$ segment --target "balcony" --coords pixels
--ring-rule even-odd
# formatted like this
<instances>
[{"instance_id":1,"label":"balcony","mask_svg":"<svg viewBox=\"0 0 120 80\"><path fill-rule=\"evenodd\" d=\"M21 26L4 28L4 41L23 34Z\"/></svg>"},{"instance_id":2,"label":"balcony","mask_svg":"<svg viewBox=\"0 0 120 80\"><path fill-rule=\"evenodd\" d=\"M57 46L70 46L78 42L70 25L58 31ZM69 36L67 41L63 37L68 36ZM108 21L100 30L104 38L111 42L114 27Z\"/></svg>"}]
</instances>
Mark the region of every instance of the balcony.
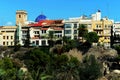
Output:
<instances>
[{"instance_id":1,"label":"balcony","mask_svg":"<svg viewBox=\"0 0 120 80\"><path fill-rule=\"evenodd\" d=\"M104 29L102 28L94 28L94 31L102 31Z\"/></svg>"}]
</instances>

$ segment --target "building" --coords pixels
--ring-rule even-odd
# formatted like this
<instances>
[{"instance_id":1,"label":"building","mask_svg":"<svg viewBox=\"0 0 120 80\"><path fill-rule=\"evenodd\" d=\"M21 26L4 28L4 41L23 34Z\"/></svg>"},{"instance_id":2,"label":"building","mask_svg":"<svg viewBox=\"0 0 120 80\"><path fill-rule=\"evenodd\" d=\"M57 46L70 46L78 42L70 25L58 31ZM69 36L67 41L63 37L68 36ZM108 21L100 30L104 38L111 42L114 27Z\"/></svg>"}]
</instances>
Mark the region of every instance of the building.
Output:
<instances>
[{"instance_id":1,"label":"building","mask_svg":"<svg viewBox=\"0 0 120 80\"><path fill-rule=\"evenodd\" d=\"M69 38L72 39L78 39L78 29L80 24L83 24L87 26L88 32L96 32L98 34L99 38L99 43L105 46L106 47L110 47L110 41L111 43L110 39L111 33L111 28L113 25L113 20L110 20L106 18L101 18L101 12L99 9L96 13L91 15L91 17L88 17L84 15L80 17L74 18L69 18L68 20L64 20L64 25L65 23L64 28L64 33L65 33L64 35Z\"/></svg>"},{"instance_id":2,"label":"building","mask_svg":"<svg viewBox=\"0 0 120 80\"><path fill-rule=\"evenodd\" d=\"M97 21L101 19L101 13L99 9L94 15L93 13L91 17L88 17L84 15L80 17L72 18L67 19L69 20L64 20L65 27L64 25L65 32L65 36L71 39L78 39L78 29L80 24L83 24L87 26L88 32L92 32L93 30L92 25L92 21Z\"/></svg>"},{"instance_id":3,"label":"building","mask_svg":"<svg viewBox=\"0 0 120 80\"><path fill-rule=\"evenodd\" d=\"M78 39L78 33L79 23L79 19L76 18L72 18L74 19L64 20L64 36L65 36L70 39Z\"/></svg>"},{"instance_id":4,"label":"building","mask_svg":"<svg viewBox=\"0 0 120 80\"><path fill-rule=\"evenodd\" d=\"M111 34L112 38L111 37L112 41L111 46L116 45L120 45L120 22L115 22L113 25L112 34L111 32L112 36Z\"/></svg>"},{"instance_id":5,"label":"building","mask_svg":"<svg viewBox=\"0 0 120 80\"><path fill-rule=\"evenodd\" d=\"M15 36L16 28L18 27L14 26L0 26L0 45L3 46L14 46L15 44Z\"/></svg>"},{"instance_id":6,"label":"building","mask_svg":"<svg viewBox=\"0 0 120 80\"><path fill-rule=\"evenodd\" d=\"M39 20L39 22L32 24L30 24L31 30L30 28L31 32L30 33L31 37L31 41L32 45L44 46L48 46L50 44L48 43L50 39L49 32L52 31L53 33L53 39L54 41L59 40L61 40L64 34L64 28L63 30L64 23L63 25L62 20Z\"/></svg>"},{"instance_id":7,"label":"building","mask_svg":"<svg viewBox=\"0 0 120 80\"><path fill-rule=\"evenodd\" d=\"M92 21L92 27L93 31L97 33L99 37L99 43L105 46L106 47L110 47L110 44L111 40L110 42L111 32L111 28L113 25L113 21L106 18L104 18L98 21Z\"/></svg>"},{"instance_id":8,"label":"building","mask_svg":"<svg viewBox=\"0 0 120 80\"><path fill-rule=\"evenodd\" d=\"M20 25L22 26L26 26L28 21L27 16L27 12L24 10L17 10L16 13L16 25L22 24Z\"/></svg>"},{"instance_id":9,"label":"building","mask_svg":"<svg viewBox=\"0 0 120 80\"><path fill-rule=\"evenodd\" d=\"M110 45L111 28L113 25L113 21L106 18L101 18L101 11L99 10L94 14L93 14L89 17L88 17L84 15L80 17L72 18L67 19L69 20L48 20L46 16L43 14L41 14L37 17L36 17L35 21L28 21L27 16L28 16L26 11L22 10L18 10L17 12L16 10L16 25L14 26L4 26L0 27L0 45L7 46L14 46L15 44L19 44L23 46L25 45L28 38L29 38L30 42L30 46L48 46L49 44L49 40L51 39L49 34L51 30L53 33L53 39L51 40L58 41L56 40L61 40L63 36L65 36L70 39L80 39L78 35L78 29L80 24L83 24L87 26L88 32L96 32L100 38L99 39L99 43L105 45L103 46L109 47ZM119 25L120 24L116 23L114 25L114 33L119 34Z\"/></svg>"},{"instance_id":10,"label":"building","mask_svg":"<svg viewBox=\"0 0 120 80\"><path fill-rule=\"evenodd\" d=\"M113 30L116 35L120 35L120 22L115 22L113 26Z\"/></svg>"}]
</instances>

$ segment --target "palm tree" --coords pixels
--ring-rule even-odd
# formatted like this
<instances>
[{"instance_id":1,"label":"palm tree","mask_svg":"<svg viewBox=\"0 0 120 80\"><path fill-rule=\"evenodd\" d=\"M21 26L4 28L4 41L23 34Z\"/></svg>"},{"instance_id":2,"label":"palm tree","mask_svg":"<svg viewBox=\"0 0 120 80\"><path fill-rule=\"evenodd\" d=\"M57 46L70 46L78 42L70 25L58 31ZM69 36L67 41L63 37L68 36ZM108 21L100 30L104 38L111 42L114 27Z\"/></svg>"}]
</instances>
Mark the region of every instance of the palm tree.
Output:
<instances>
[{"instance_id":1,"label":"palm tree","mask_svg":"<svg viewBox=\"0 0 120 80\"><path fill-rule=\"evenodd\" d=\"M49 45L52 46L53 46L53 43L54 31L49 31L49 34L48 35L50 40L49 41Z\"/></svg>"},{"instance_id":2,"label":"palm tree","mask_svg":"<svg viewBox=\"0 0 120 80\"><path fill-rule=\"evenodd\" d=\"M83 41L83 40L86 34L88 33L87 26L83 24L80 24L78 30L79 31L78 36L82 38L82 43Z\"/></svg>"}]
</instances>

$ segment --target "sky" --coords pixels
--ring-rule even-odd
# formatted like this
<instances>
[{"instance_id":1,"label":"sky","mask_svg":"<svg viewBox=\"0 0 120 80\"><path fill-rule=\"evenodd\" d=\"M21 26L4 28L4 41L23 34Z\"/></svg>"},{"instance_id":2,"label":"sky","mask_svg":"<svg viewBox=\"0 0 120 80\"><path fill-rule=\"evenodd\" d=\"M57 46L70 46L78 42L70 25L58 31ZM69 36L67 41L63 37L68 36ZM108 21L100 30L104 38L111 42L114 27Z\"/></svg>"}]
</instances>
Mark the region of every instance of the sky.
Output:
<instances>
[{"instance_id":1,"label":"sky","mask_svg":"<svg viewBox=\"0 0 120 80\"><path fill-rule=\"evenodd\" d=\"M26 10L28 14L28 20L30 21L34 21L36 17L42 13L47 16L48 19L67 19L71 17L80 17L81 15L85 15L89 16L97 11L98 9L101 10L102 16L102 17L106 17L106 16L111 19L114 19L116 21L120 21L120 11L119 7L120 3L120 0L1 0L0 3L0 25L15 25L15 23L16 17L15 19L16 14L16 10Z\"/></svg>"}]
</instances>

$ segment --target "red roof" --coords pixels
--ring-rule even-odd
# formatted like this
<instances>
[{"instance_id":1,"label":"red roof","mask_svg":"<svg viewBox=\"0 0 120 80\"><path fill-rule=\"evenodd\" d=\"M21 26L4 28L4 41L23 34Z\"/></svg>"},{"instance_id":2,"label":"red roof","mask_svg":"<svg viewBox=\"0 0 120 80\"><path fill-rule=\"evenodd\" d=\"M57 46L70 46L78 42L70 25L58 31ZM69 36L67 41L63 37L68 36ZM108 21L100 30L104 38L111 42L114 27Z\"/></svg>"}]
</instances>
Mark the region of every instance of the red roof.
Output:
<instances>
[{"instance_id":1,"label":"red roof","mask_svg":"<svg viewBox=\"0 0 120 80\"><path fill-rule=\"evenodd\" d=\"M39 37L33 37L30 39L39 39Z\"/></svg>"},{"instance_id":2,"label":"red roof","mask_svg":"<svg viewBox=\"0 0 120 80\"><path fill-rule=\"evenodd\" d=\"M48 30L48 28L41 28L41 30Z\"/></svg>"},{"instance_id":3,"label":"red roof","mask_svg":"<svg viewBox=\"0 0 120 80\"><path fill-rule=\"evenodd\" d=\"M59 27L52 27L52 29L57 30L63 30L63 28Z\"/></svg>"},{"instance_id":4,"label":"red roof","mask_svg":"<svg viewBox=\"0 0 120 80\"><path fill-rule=\"evenodd\" d=\"M54 23L54 20L42 20L37 23L31 24L29 25L31 26L38 27L38 26L42 27L40 26L49 26Z\"/></svg>"},{"instance_id":5,"label":"red roof","mask_svg":"<svg viewBox=\"0 0 120 80\"><path fill-rule=\"evenodd\" d=\"M50 26L54 24L54 25L61 24L62 24L62 20L42 20L38 22L33 24L29 24L30 26L39 27L46 26Z\"/></svg>"}]
</instances>

